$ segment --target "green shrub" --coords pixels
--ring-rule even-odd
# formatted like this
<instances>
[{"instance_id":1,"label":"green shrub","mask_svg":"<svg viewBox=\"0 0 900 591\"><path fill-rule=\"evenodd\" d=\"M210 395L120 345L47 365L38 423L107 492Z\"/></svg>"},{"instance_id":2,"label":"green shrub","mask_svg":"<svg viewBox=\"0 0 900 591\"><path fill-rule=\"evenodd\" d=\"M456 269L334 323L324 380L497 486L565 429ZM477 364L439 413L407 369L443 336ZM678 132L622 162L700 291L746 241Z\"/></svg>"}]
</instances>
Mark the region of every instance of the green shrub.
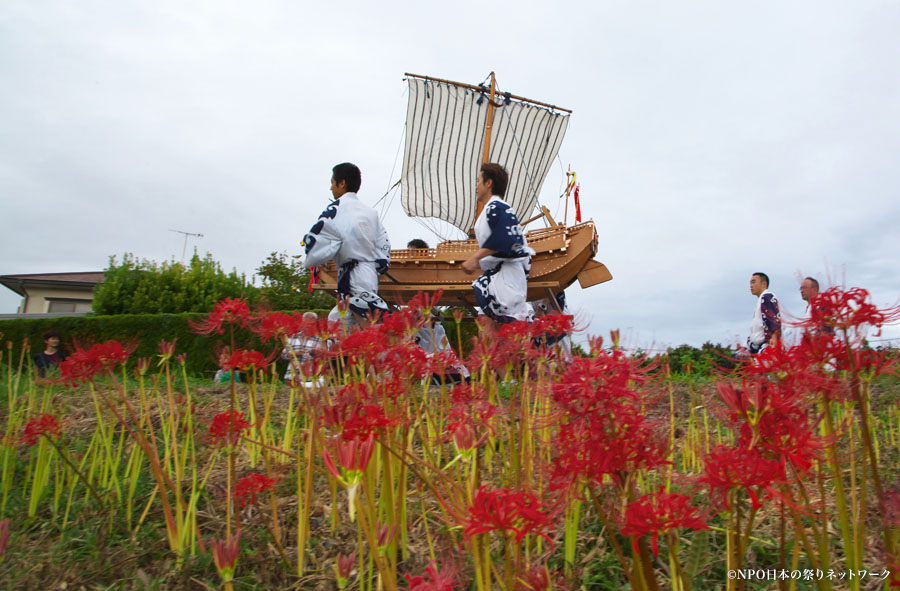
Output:
<instances>
[{"instance_id":1,"label":"green shrub","mask_svg":"<svg viewBox=\"0 0 900 591\"><path fill-rule=\"evenodd\" d=\"M310 281L310 271L302 265L302 255L290 256L286 253L272 252L257 270L257 275L262 279L262 286L259 290L261 302L269 309L276 310L302 310L316 308L328 308L334 305L334 295L321 291L310 292L307 288Z\"/></svg>"},{"instance_id":2,"label":"green shrub","mask_svg":"<svg viewBox=\"0 0 900 591\"><path fill-rule=\"evenodd\" d=\"M203 259L195 253L187 266L173 260L159 264L145 259L139 260L129 253L124 254L120 264L115 257L110 257L109 266L104 272L105 280L94 288L93 309L98 315L128 314L174 314L190 312L207 313L220 300L227 297L243 297L253 304L258 296L258 289L248 283L244 275L238 275L236 270L226 274L208 252Z\"/></svg>"},{"instance_id":3,"label":"green shrub","mask_svg":"<svg viewBox=\"0 0 900 591\"><path fill-rule=\"evenodd\" d=\"M62 336L62 349L70 353L76 344L84 347L114 339L124 343L133 343L137 347L132 355L132 361L139 357L152 357L157 354L160 341L177 339L176 354L187 354L186 368L191 375L202 376L212 374L217 368L216 350L228 342L228 334L208 336L193 334L187 321L202 319L206 314L142 314L136 315L95 316L0 320L0 333L7 349L12 354L13 366L17 365L21 355L24 339L29 339L31 356L44 349L43 334L48 330L57 330ZM264 345L256 337L245 330L236 331L238 347L255 348L269 352L276 346L271 341ZM321 315L327 314L326 310L315 310Z\"/></svg>"},{"instance_id":4,"label":"green shrub","mask_svg":"<svg viewBox=\"0 0 900 591\"><path fill-rule=\"evenodd\" d=\"M686 374L689 368L691 375L707 377L715 370L729 371L735 367L736 363L731 350L719 344L706 342L699 349L683 343L677 347L668 349L667 353L671 374Z\"/></svg>"}]
</instances>

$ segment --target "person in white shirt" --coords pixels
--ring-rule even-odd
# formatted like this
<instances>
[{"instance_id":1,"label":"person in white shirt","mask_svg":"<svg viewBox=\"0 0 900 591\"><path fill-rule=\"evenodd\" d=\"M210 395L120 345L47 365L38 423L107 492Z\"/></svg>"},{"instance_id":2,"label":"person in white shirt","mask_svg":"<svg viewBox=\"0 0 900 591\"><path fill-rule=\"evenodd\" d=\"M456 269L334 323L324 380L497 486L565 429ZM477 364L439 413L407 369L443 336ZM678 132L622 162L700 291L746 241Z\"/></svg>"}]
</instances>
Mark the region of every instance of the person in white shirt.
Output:
<instances>
[{"instance_id":1,"label":"person in white shirt","mask_svg":"<svg viewBox=\"0 0 900 591\"><path fill-rule=\"evenodd\" d=\"M379 315L389 309L383 299L378 296L378 276L386 272L390 261L390 243L388 235L375 210L360 201L357 194L361 184L361 174L359 168L349 162L334 166L331 182L331 192L334 199L319 217L317 221L303 239L306 255L306 266L311 267L324 264L333 259L338 269L338 282L337 289L339 297L347 301L349 310L359 317L359 323L364 325L370 312ZM336 306L328 318L336 317Z\"/></svg>"},{"instance_id":2,"label":"person in white shirt","mask_svg":"<svg viewBox=\"0 0 900 591\"><path fill-rule=\"evenodd\" d=\"M781 320L778 301L774 294L769 289L769 277L764 273L758 272L751 275L750 286L751 293L758 298L747 342L747 347L750 353L755 355L765 347L775 345L780 337L781 329Z\"/></svg>"}]
</instances>

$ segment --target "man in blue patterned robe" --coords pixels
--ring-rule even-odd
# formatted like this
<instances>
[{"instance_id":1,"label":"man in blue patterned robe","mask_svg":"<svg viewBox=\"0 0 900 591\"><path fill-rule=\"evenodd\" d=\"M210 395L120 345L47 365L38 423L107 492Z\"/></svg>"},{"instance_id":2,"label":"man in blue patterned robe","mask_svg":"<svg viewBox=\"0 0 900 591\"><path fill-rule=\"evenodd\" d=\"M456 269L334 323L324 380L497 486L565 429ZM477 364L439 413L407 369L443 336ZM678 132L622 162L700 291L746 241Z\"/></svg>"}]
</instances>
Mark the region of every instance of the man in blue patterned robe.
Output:
<instances>
[{"instance_id":1,"label":"man in blue patterned robe","mask_svg":"<svg viewBox=\"0 0 900 591\"><path fill-rule=\"evenodd\" d=\"M476 180L476 197L483 208L475 223L474 230L480 249L462 264L463 272L473 274L480 268L483 272L473 284L476 300L484 314L498 322L529 321L533 318L533 311L526 301L527 291L527 279L534 250L529 247L518 219L514 211L503 199L508 182L508 174L499 164L491 163L482 166Z\"/></svg>"}]
</instances>

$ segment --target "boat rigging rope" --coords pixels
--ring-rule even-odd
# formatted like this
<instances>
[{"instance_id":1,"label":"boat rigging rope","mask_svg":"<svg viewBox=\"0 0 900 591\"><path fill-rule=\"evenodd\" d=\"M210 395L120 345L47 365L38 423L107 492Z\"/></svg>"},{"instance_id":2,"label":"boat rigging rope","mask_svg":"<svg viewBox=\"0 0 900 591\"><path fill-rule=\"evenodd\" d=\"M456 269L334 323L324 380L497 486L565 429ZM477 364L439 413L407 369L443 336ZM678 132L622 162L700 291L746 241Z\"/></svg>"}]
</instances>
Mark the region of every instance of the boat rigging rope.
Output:
<instances>
[{"instance_id":1,"label":"boat rigging rope","mask_svg":"<svg viewBox=\"0 0 900 591\"><path fill-rule=\"evenodd\" d=\"M515 128L506 109L500 109L500 112L507 118L507 122L512 133L512 137L515 143L516 150L522 162L529 188L534 196L535 200L533 208L539 211L537 190L534 185L531 171L528 169L527 162L521 149L519 139L515 132Z\"/></svg>"}]
</instances>

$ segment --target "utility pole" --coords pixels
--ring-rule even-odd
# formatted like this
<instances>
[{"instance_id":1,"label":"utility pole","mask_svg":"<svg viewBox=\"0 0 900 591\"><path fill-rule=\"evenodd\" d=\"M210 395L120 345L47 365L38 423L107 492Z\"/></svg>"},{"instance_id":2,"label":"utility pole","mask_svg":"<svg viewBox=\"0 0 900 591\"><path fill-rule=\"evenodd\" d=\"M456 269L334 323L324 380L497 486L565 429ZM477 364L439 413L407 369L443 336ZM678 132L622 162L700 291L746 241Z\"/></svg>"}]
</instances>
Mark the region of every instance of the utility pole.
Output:
<instances>
[{"instance_id":1,"label":"utility pole","mask_svg":"<svg viewBox=\"0 0 900 591\"><path fill-rule=\"evenodd\" d=\"M203 238L203 234L197 233L192 233L184 231L178 230L169 229L170 233L171 232L179 233L184 235L184 244L181 262L184 263L188 238L190 236L194 236L198 238Z\"/></svg>"}]
</instances>

